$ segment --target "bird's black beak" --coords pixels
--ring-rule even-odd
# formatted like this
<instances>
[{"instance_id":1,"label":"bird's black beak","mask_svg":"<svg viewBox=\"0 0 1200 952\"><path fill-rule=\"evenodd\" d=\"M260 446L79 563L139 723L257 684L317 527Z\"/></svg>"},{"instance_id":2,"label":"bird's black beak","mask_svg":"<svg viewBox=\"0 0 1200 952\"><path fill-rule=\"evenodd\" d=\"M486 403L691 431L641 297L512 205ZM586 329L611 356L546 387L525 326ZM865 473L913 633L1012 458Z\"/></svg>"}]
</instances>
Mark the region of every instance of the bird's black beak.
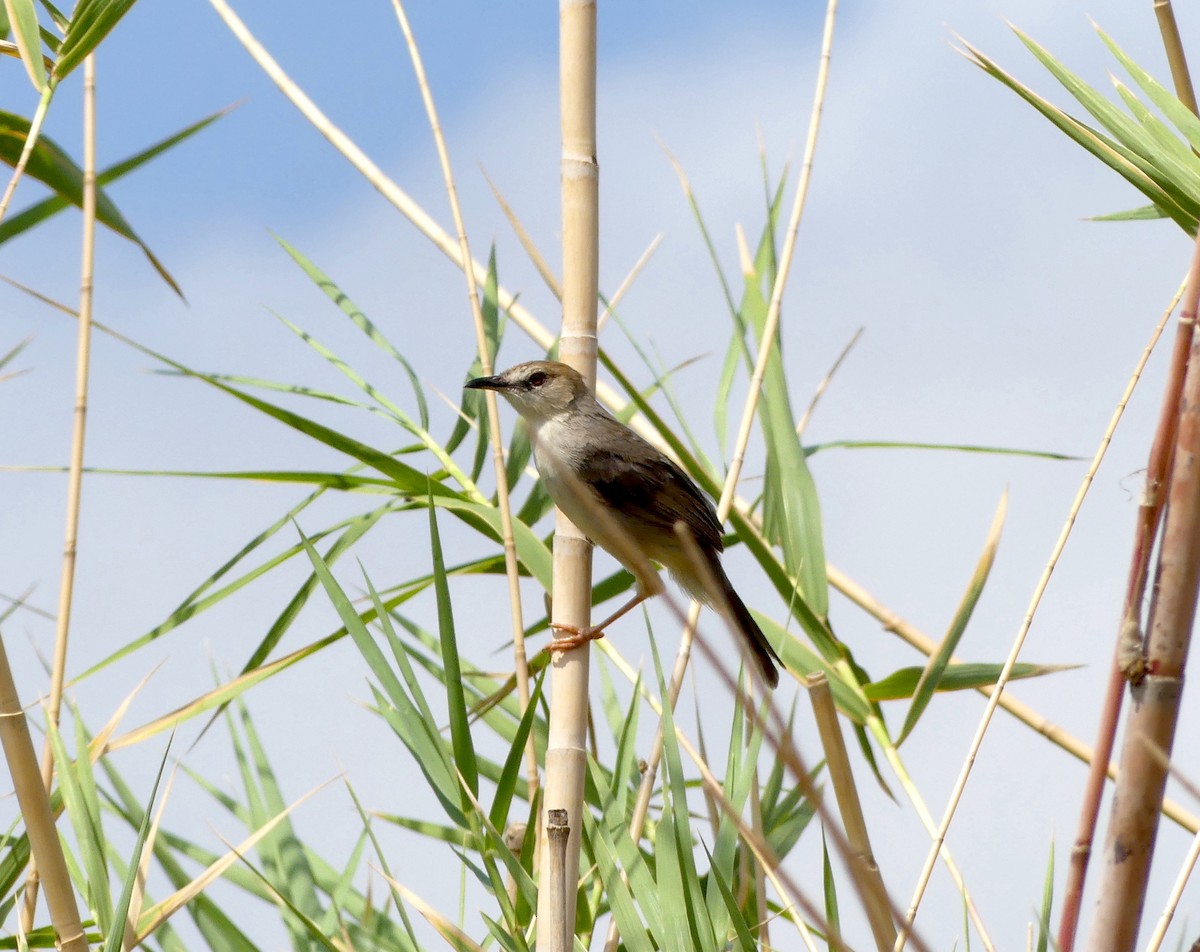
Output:
<instances>
[{"instance_id":1,"label":"bird's black beak","mask_svg":"<svg viewBox=\"0 0 1200 952\"><path fill-rule=\"evenodd\" d=\"M478 389L499 391L507 388L508 384L501 376L491 376L472 379L465 384L465 389Z\"/></svg>"}]
</instances>

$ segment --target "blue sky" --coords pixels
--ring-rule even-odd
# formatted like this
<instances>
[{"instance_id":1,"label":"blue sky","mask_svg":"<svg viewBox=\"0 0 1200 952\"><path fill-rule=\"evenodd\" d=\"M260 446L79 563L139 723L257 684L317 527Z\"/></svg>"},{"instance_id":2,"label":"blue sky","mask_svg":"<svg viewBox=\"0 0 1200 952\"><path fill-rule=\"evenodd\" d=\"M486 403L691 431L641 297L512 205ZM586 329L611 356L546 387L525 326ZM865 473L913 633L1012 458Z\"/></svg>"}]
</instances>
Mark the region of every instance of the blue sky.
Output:
<instances>
[{"instance_id":1,"label":"blue sky","mask_svg":"<svg viewBox=\"0 0 1200 952\"><path fill-rule=\"evenodd\" d=\"M1152 14L1138 5L940 2L843 4L810 200L785 309L785 358L797 403L802 404L857 327L866 332L823 401L808 438L916 440L1026 447L1090 456L1140 351L1187 265L1188 241L1169 223L1095 224L1083 218L1143 204L1139 197L952 50L955 31L1065 105L1003 22L1011 19L1099 86L1114 66L1086 20L1090 14L1153 74L1166 76ZM189 304L175 300L129 244L105 235L98 250L97 318L193 366L334 388L337 379L270 315L275 310L332 345L403 398L393 367L366 348L276 245L273 231L310 256L390 334L431 388L454 396L474 347L460 276L313 131L256 68L206 3L139 4L100 51L100 163L113 162L215 109L242 102L213 128L111 189L114 199L183 285ZM735 225L754 238L762 224L759 136L772 177L799 155L808 119L822 11L812 4L600 4L600 137L603 287L611 291L657 233L665 242L626 299L622 319L670 365L701 357L676 379L702 443L718 454L708 408L729 329L718 285L660 139L687 170L728 273L736 278ZM967 657L999 661L1006 652L1083 473L1083 463L861 449L814 456L831 560L926 634L940 638L962 593L1001 492L1010 491L1010 514L995 570L962 649ZM557 15L552 4L413 3L409 11L442 116L476 257L496 243L501 278L550 327L557 311L490 196L479 166L486 168L552 262L558 262ZM159 622L192 587L297 497L289 491L188 480L99 477L86 482L72 671ZM390 4L236 3L249 27L330 117L442 223L450 221L427 125ZM1161 386L1161 354L1134 399L1030 636L1026 659L1085 666L1013 692L1089 742L1124 583L1132 517ZM90 466L165 469L341 466L342 461L193 383L144 373L148 359L100 338L93 371L88 460ZM1065 857L1084 771L1001 714L949 841L1002 948L1023 940L1052 838ZM254 695L252 706L293 796L344 767L377 808L404 812L405 755L357 704L367 693L361 659L346 645L315 672L300 668ZM205 689L209 665L236 670L301 576L294 570L78 689L79 702L96 725L158 660L166 662L129 716L136 724ZM58 464L67 457L74 325L0 286L1 348L36 334L20 363L31 372L0 387L8 464ZM0 592L39 584L34 603L53 607L62 537L62 477L5 473L7 551L0 554ZM903 750L936 816L982 708L979 697L942 699ZM69 215L0 250L0 271L66 300L75 299L78 217ZM876 846L888 885L907 899L926 841L910 811L871 792L874 820L895 838ZM921 660L838 597L833 623L874 675ZM422 572L426 544L398 525L359 552L374 580ZM934 947L949 947L959 933L959 905L941 873L919 921ZM47 651L53 628L29 615L4 630L26 684L41 685L34 649ZM329 793L308 818L316 841L336 854L354 833L350 809ZM78 89L62 90L47 129L77 154ZM29 114L35 99L14 62L0 76L4 108ZM768 588L735 552L730 571L749 603L774 611ZM1165 826L1151 920L1185 838ZM315 604L282 650L333 628L332 612ZM187 756L203 771L231 770L211 742ZM634 622L619 636L630 657L645 658L645 635ZM514 330L502 350L502 363L538 355ZM497 647L484 611L459 620ZM395 442L383 424L354 421L362 438ZM638 363L612 326L605 341L631 368ZM1183 736L1180 762L1195 762L1196 738ZM190 809L213 813L206 799L182 794ZM432 603L413 608L429 624ZM37 193L22 185L18 208Z\"/></svg>"}]
</instances>

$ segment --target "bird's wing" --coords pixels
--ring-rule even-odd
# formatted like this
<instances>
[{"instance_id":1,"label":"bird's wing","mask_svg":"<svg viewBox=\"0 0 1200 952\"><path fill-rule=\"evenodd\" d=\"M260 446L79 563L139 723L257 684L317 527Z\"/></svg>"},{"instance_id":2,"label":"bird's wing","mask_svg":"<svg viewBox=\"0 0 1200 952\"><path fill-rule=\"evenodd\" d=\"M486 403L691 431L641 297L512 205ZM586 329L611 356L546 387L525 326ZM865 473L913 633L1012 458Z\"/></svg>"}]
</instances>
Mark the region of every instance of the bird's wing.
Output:
<instances>
[{"instance_id":1,"label":"bird's wing","mask_svg":"<svg viewBox=\"0 0 1200 952\"><path fill-rule=\"evenodd\" d=\"M712 501L677 465L634 434L636 443L625 440L620 454L596 445L588 446L579 455L580 477L583 483L594 488L601 498L619 511L635 514L642 524L672 534L676 521L681 520L688 526L702 550L723 550L722 531Z\"/></svg>"}]
</instances>

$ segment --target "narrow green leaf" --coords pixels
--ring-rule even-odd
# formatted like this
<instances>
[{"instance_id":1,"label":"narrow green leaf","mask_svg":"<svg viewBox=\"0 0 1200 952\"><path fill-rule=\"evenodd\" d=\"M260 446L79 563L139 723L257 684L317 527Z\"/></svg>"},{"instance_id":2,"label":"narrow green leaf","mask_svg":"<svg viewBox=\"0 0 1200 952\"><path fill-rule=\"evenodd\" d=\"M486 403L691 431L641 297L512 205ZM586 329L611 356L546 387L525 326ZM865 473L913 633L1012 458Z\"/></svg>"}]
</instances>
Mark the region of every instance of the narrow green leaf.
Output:
<instances>
[{"instance_id":1,"label":"narrow green leaf","mask_svg":"<svg viewBox=\"0 0 1200 952\"><path fill-rule=\"evenodd\" d=\"M91 764L86 753L73 762L67 751L60 732L52 722L48 728L63 803L74 830L83 868L87 904L102 934L108 935L113 925L112 915L113 911L108 880L108 869L105 852L107 841L104 835L100 817L89 790L94 794L94 781L91 777ZM86 745L80 749L86 752Z\"/></svg>"},{"instance_id":2,"label":"narrow green leaf","mask_svg":"<svg viewBox=\"0 0 1200 952\"><path fill-rule=\"evenodd\" d=\"M825 918L829 925L828 947L832 950L841 949L840 911L837 895L836 881L833 875L828 848L824 831L822 831L822 875Z\"/></svg>"},{"instance_id":3,"label":"narrow green leaf","mask_svg":"<svg viewBox=\"0 0 1200 952\"><path fill-rule=\"evenodd\" d=\"M973 63L1014 91L1070 138L1123 177L1190 234L1195 232L1198 211L1157 177L1146 170L1144 161L1131 153L1127 149L1054 106L1001 68L976 48L964 43L966 54Z\"/></svg>"},{"instance_id":4,"label":"narrow green leaf","mask_svg":"<svg viewBox=\"0 0 1200 952\"><path fill-rule=\"evenodd\" d=\"M59 57L54 67L55 80L61 80L80 64L98 45L132 6L136 0L80 0L73 13L59 52Z\"/></svg>"},{"instance_id":5,"label":"narrow green leaf","mask_svg":"<svg viewBox=\"0 0 1200 952\"><path fill-rule=\"evenodd\" d=\"M397 460L394 456L367 445L315 421L258 398L239 389L223 383L213 375L196 371L117 332L111 332L113 336L141 352L185 375L201 381L222 391L286 425L360 461L393 479L399 492L421 496L427 491L449 498L460 498L460 494L439 482L429 480L426 474Z\"/></svg>"},{"instance_id":6,"label":"narrow green leaf","mask_svg":"<svg viewBox=\"0 0 1200 952\"><path fill-rule=\"evenodd\" d=\"M1051 939L1050 921L1053 904L1054 886L1054 871L1055 863L1054 846L1052 841L1049 855L1043 889L1042 901L1038 923L1038 935L1036 947L1036 952L1047 952Z\"/></svg>"},{"instance_id":7,"label":"narrow green leaf","mask_svg":"<svg viewBox=\"0 0 1200 952\"><path fill-rule=\"evenodd\" d=\"M451 741L455 757L455 765L473 799L479 799L479 779L474 747L471 735L468 708L463 690L462 677L453 616L453 607L448 586L435 506L429 506L429 523L435 592L442 649ZM470 812L470 806L464 801L463 808L465 814Z\"/></svg>"},{"instance_id":8,"label":"narrow green leaf","mask_svg":"<svg viewBox=\"0 0 1200 952\"><path fill-rule=\"evenodd\" d=\"M189 138L232 110L235 106L229 106L196 122L134 155L98 172L97 185L103 186L113 182ZM16 214L9 214L0 224L0 243L26 231L76 203L61 193L42 200Z\"/></svg>"},{"instance_id":9,"label":"narrow green leaf","mask_svg":"<svg viewBox=\"0 0 1200 952\"><path fill-rule=\"evenodd\" d=\"M517 733L510 744L500 781L497 783L492 805L488 815L488 820L492 827L503 832L508 826L510 809L517 785L520 781L527 741L538 712L538 706L542 696L544 676L535 681L528 706L519 723Z\"/></svg>"},{"instance_id":10,"label":"narrow green leaf","mask_svg":"<svg viewBox=\"0 0 1200 952\"><path fill-rule=\"evenodd\" d=\"M1133 221L1158 220L1169 217L1167 212L1158 206L1152 204L1127 211L1112 213L1106 215L1090 216L1087 220L1094 221Z\"/></svg>"},{"instance_id":11,"label":"narrow green leaf","mask_svg":"<svg viewBox=\"0 0 1200 952\"><path fill-rule=\"evenodd\" d=\"M968 690L995 685L1003 668L1003 663L952 663L944 671L936 689L940 692ZM873 702L907 699L912 697L925 669L917 667L907 667L896 671L882 679L864 686L864 694ZM1010 681L1038 677L1073 669L1074 665L1043 665L1027 663L1017 663L1010 675Z\"/></svg>"},{"instance_id":12,"label":"narrow green leaf","mask_svg":"<svg viewBox=\"0 0 1200 952\"><path fill-rule=\"evenodd\" d=\"M42 55L40 34L34 0L3 0L9 23L13 29L13 36L19 50L21 60L35 89L40 93L46 89L47 77Z\"/></svg>"},{"instance_id":13,"label":"narrow green leaf","mask_svg":"<svg viewBox=\"0 0 1200 952\"><path fill-rule=\"evenodd\" d=\"M895 743L898 747L914 728L938 687L964 632L990 573L999 543L1007 508L1007 490L1003 495L997 508L982 551L965 593L938 649L930 658L917 686L901 732Z\"/></svg>"},{"instance_id":14,"label":"narrow green leaf","mask_svg":"<svg viewBox=\"0 0 1200 952\"><path fill-rule=\"evenodd\" d=\"M1066 461L1076 461L1084 458L1052 451L1043 451L973 444L928 443L922 442L871 440L839 440L805 446L805 453L810 456L820 451L837 448L854 449L908 449L946 451L998 455L1008 455Z\"/></svg>"},{"instance_id":15,"label":"narrow green leaf","mask_svg":"<svg viewBox=\"0 0 1200 952\"><path fill-rule=\"evenodd\" d=\"M717 944L695 863L687 802L686 784L670 705L663 705L662 714L662 765L664 773L663 810L656 842L658 884L669 948L671 939L682 939L681 952L690 952L695 949L715 948ZM667 697L666 683L655 641L651 639L650 644L661 696ZM663 827L673 839L663 841ZM685 929L684 935L678 934L681 927ZM684 923L676 921L681 914ZM664 869L669 875L664 882Z\"/></svg>"},{"instance_id":16,"label":"narrow green leaf","mask_svg":"<svg viewBox=\"0 0 1200 952\"><path fill-rule=\"evenodd\" d=\"M276 816L284 816L258 844L257 851L270 875L268 882L274 892L305 921L321 916L321 905L313 872L309 866L303 845L290 816L286 815L288 804L246 706L239 701L239 710L247 749L265 810L264 823Z\"/></svg>"},{"instance_id":17,"label":"narrow green leaf","mask_svg":"<svg viewBox=\"0 0 1200 952\"><path fill-rule=\"evenodd\" d=\"M583 811L583 845L596 864L612 914L620 931L622 943L629 952L655 952L663 946L653 940L638 912L633 896L636 892L622 880L617 859L617 841L597 823L590 811ZM643 894L638 892L639 899L643 898ZM628 842L628 833L623 837Z\"/></svg>"},{"instance_id":18,"label":"narrow green leaf","mask_svg":"<svg viewBox=\"0 0 1200 952\"><path fill-rule=\"evenodd\" d=\"M138 832L128 865L128 870L116 905L113 910L112 921L114 927L109 930L104 945L104 952L120 952L124 938L124 924L127 919L132 896L139 879L139 869L142 853L148 836L152 815L151 808L155 802L171 746L169 740L161 760L141 822L138 827Z\"/></svg>"},{"instance_id":19,"label":"narrow green leaf","mask_svg":"<svg viewBox=\"0 0 1200 952\"><path fill-rule=\"evenodd\" d=\"M1171 92L1156 80L1133 60L1103 31L1097 28L1097 33L1133 80L1147 95L1153 103L1184 136L1193 148L1200 148L1200 119Z\"/></svg>"},{"instance_id":20,"label":"narrow green leaf","mask_svg":"<svg viewBox=\"0 0 1200 952\"><path fill-rule=\"evenodd\" d=\"M781 545L788 572L798 579L802 596L819 619L828 615L828 590L820 509L816 487L795 429L795 420L780 350L781 340L777 330L774 340L763 340L769 304L764 288L771 289L776 277L774 238L774 226L782 193L782 181L768 210L768 221L763 231L755 257L753 271L746 276L745 288L739 312L745 322L753 328L760 348L770 348L757 411L767 451L763 515L764 533L770 541Z\"/></svg>"},{"instance_id":21,"label":"narrow green leaf","mask_svg":"<svg viewBox=\"0 0 1200 952\"><path fill-rule=\"evenodd\" d=\"M26 167L26 174L40 181L73 205L82 207L83 183L83 170L53 141L42 134L35 143ZM103 189L97 188L97 220L118 234L138 245L151 264L177 295L182 296L178 284L155 255L136 233ZM30 130L29 120L0 110L0 160L13 167L17 164Z\"/></svg>"},{"instance_id":22,"label":"narrow green leaf","mask_svg":"<svg viewBox=\"0 0 1200 952\"><path fill-rule=\"evenodd\" d=\"M737 937L737 948L745 952L753 952L761 947L750 932L750 926L738 905L725 874L714 864L712 854L709 853L710 866L709 875L710 882L715 884L725 913L724 917Z\"/></svg>"},{"instance_id":23,"label":"narrow green leaf","mask_svg":"<svg viewBox=\"0 0 1200 952\"><path fill-rule=\"evenodd\" d=\"M284 249L318 287L377 347L401 365L409 379L418 408L419 430L424 431L428 430L429 420L428 407L423 386L414 368L392 344L382 332L355 304L338 286L333 280L288 242L276 235L276 239Z\"/></svg>"}]
</instances>

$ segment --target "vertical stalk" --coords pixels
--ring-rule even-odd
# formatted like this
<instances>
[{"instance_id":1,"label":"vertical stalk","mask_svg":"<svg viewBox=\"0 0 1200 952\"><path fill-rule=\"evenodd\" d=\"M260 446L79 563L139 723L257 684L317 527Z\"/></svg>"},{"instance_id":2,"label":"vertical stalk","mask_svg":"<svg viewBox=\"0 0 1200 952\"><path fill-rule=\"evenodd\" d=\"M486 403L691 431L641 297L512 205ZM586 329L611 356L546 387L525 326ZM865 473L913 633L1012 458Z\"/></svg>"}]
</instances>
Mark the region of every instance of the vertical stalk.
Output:
<instances>
[{"instance_id":1,"label":"vertical stalk","mask_svg":"<svg viewBox=\"0 0 1200 952\"><path fill-rule=\"evenodd\" d=\"M597 350L596 331L598 289L598 169L595 131L596 47L596 0L560 0L560 76L562 144L561 181L563 228L563 320L559 358L577 369L594 388ZM547 879L551 867L548 838L543 838L538 910L539 932L543 937L573 933L580 853L588 713L589 645L554 655L551 677L551 698L544 809L566 809L569 834L564 860L566 886L561 909L550 908L553 889ZM589 623L591 596L591 545L560 512L557 518L554 552L553 615L555 622L581 627Z\"/></svg>"},{"instance_id":2,"label":"vertical stalk","mask_svg":"<svg viewBox=\"0 0 1200 952\"><path fill-rule=\"evenodd\" d=\"M95 73L94 55L85 58L83 88L83 181L80 301L78 325L75 395L62 572L58 604L55 645L52 665L48 712L49 721L57 726L61 706L73 595L87 410L94 283L94 249L96 209ZM42 777L49 789L53 767L48 738L42 760Z\"/></svg>"},{"instance_id":3,"label":"vertical stalk","mask_svg":"<svg viewBox=\"0 0 1200 952\"><path fill-rule=\"evenodd\" d=\"M1182 691L1182 684L1200 584L1200 429L1200 337L1192 336L1181 399L1154 594L1150 607L1144 677L1131 688L1133 708L1126 727L1105 850L1100 895L1088 946L1094 952L1133 950L1136 941L1155 842ZM1200 242L1196 245L1180 320L1186 325L1195 323L1200 290Z\"/></svg>"},{"instance_id":4,"label":"vertical stalk","mask_svg":"<svg viewBox=\"0 0 1200 952\"><path fill-rule=\"evenodd\" d=\"M0 640L0 741L11 775L32 855L43 873L47 908L61 948L70 952L87 952L87 945L47 790L40 778L37 759L25 714L21 706L4 647ZM30 928L22 921L23 932Z\"/></svg>"},{"instance_id":5,"label":"vertical stalk","mask_svg":"<svg viewBox=\"0 0 1200 952\"><path fill-rule=\"evenodd\" d=\"M1137 676L1144 662L1140 620L1154 541L1160 524L1179 415L1179 403L1193 337L1193 321L1181 319L1176 332L1159 420L1149 456L1146 479L1137 514L1132 558L1121 624L1098 723L1097 740L1081 800L1079 825L1070 855L1057 940L1061 952L1073 952L1085 884L1103 795L1128 678ZM1182 286L1164 320L1184 291Z\"/></svg>"},{"instance_id":6,"label":"vertical stalk","mask_svg":"<svg viewBox=\"0 0 1200 952\"><path fill-rule=\"evenodd\" d=\"M494 391L484 391L497 492L497 505L500 517L507 579L509 584L510 621L514 648L514 668L521 713L525 713L530 700L529 673L526 650L518 563L500 425L497 397ZM435 142L457 234L461 260L467 262L473 260L445 140L418 46L402 3L398 0L393 0L393 6L406 41ZM474 325L482 375L489 377L493 372L474 268L462 268L465 277L469 305ZM531 802L539 787L539 770L534 736L531 731L526 746L527 792Z\"/></svg>"},{"instance_id":7,"label":"vertical stalk","mask_svg":"<svg viewBox=\"0 0 1200 952\"><path fill-rule=\"evenodd\" d=\"M48 726L57 727L62 700L76 564L77 541L86 423L94 278L94 247L96 212L95 55L90 55L84 60L83 97L83 173L80 302L78 319L74 414L69 469L63 557L49 695L46 711ZM30 865L22 919L23 924L31 921L38 888L37 856ZM41 766L42 783L47 791L52 789L54 764L48 732L44 745Z\"/></svg>"}]
</instances>

